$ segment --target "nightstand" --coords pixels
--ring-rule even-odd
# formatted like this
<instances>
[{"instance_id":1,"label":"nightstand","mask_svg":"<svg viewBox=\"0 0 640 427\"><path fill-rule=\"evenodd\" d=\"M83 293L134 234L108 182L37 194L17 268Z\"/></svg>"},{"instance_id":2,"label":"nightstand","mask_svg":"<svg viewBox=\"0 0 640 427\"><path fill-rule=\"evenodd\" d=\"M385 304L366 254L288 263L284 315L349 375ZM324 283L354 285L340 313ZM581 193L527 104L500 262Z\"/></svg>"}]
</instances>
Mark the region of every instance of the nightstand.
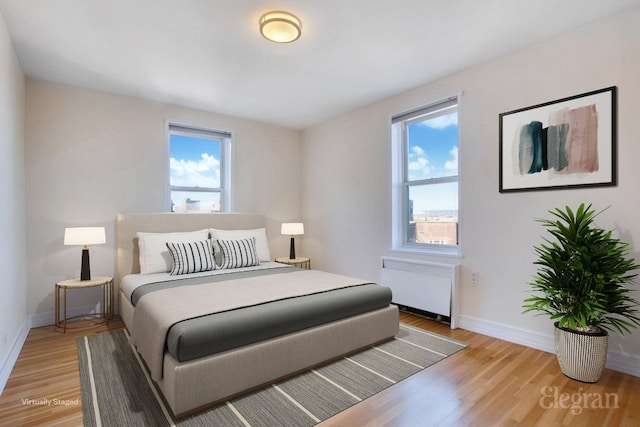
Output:
<instances>
[{"instance_id":1,"label":"nightstand","mask_svg":"<svg viewBox=\"0 0 640 427\"><path fill-rule=\"evenodd\" d=\"M306 269L310 269L310 258L306 257L297 257L293 259L287 257L284 257L280 258L276 258L275 261L276 262L284 264L291 265L301 268Z\"/></svg>"},{"instance_id":2,"label":"nightstand","mask_svg":"<svg viewBox=\"0 0 640 427\"><path fill-rule=\"evenodd\" d=\"M84 318L99 319L101 323L106 323L114 317L114 281L113 277L103 276L96 276L89 280L71 279L58 282L55 286L55 329L62 328L65 333L71 326L66 323L70 320L77 320ZM93 287L102 287L102 312L79 315L67 318L67 290L72 289L90 288ZM60 318L60 294L62 290L63 296L62 302L63 316L64 317Z\"/></svg>"}]
</instances>

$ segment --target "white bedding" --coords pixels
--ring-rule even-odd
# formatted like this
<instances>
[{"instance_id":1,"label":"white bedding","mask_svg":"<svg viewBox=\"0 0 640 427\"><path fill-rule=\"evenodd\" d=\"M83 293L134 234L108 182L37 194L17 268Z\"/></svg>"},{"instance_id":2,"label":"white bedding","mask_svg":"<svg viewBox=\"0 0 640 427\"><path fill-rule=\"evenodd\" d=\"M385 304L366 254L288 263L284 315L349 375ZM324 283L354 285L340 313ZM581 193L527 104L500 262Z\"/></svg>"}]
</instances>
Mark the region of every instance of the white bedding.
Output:
<instances>
[{"instance_id":1,"label":"white bedding","mask_svg":"<svg viewBox=\"0 0 640 427\"><path fill-rule=\"evenodd\" d=\"M214 276L246 271L276 268L294 268L284 264L273 262L263 262L257 266L229 269L219 269L197 273L193 273L186 275L171 275L167 272L147 274L131 274L124 276L120 284L120 289L130 302L132 293L140 286L152 283L164 282L183 279L189 277Z\"/></svg>"}]
</instances>

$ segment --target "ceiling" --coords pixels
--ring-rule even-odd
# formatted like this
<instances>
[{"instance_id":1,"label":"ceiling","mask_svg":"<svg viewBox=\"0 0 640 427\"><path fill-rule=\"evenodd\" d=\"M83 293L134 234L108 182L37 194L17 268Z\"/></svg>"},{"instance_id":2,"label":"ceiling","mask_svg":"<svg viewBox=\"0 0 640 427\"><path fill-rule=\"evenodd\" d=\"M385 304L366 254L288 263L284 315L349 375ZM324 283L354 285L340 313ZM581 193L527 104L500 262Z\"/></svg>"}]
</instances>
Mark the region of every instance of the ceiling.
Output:
<instances>
[{"instance_id":1,"label":"ceiling","mask_svg":"<svg viewBox=\"0 0 640 427\"><path fill-rule=\"evenodd\" d=\"M305 0L0 0L0 9L25 73L28 77L179 105L281 125L296 129L305 129L341 114L541 41L599 18L640 5L640 0ZM258 31L258 18L270 10L286 10L302 20L302 37L293 44L276 44L263 39Z\"/></svg>"}]
</instances>

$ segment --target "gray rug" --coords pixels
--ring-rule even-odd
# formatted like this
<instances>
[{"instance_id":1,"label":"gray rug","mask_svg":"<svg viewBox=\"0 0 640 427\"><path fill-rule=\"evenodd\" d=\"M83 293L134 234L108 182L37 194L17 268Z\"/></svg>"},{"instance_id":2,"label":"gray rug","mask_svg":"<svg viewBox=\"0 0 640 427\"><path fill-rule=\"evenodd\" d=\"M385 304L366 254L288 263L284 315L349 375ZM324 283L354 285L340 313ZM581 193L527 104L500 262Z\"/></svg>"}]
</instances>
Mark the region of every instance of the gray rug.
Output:
<instances>
[{"instance_id":1,"label":"gray rug","mask_svg":"<svg viewBox=\"0 0 640 427\"><path fill-rule=\"evenodd\" d=\"M400 330L395 339L221 404L189 417L176 420L172 417L170 409L166 407L138 357L129 344L125 331L105 333L79 338L78 347L84 422L86 426L275 426L312 426L365 399L466 347L465 343L401 324Z\"/></svg>"}]
</instances>

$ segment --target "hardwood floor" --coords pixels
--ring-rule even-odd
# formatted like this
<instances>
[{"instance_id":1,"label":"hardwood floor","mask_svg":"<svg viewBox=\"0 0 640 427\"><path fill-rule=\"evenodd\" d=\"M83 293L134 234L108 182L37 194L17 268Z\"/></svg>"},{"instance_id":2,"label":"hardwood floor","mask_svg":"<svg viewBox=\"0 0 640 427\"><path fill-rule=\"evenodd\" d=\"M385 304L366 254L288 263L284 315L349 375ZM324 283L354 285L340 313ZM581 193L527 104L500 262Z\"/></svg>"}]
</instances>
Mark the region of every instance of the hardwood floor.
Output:
<instances>
[{"instance_id":1,"label":"hardwood floor","mask_svg":"<svg viewBox=\"0 0 640 427\"><path fill-rule=\"evenodd\" d=\"M352 425L391 426L640 426L640 378L606 369L598 384L587 384L568 379L560 372L555 355L460 329L452 330L445 325L415 316L404 314L400 317L403 322L469 343L469 347L393 386L366 401L339 414L323 423L321 427Z\"/></svg>"},{"instance_id":2,"label":"hardwood floor","mask_svg":"<svg viewBox=\"0 0 640 427\"><path fill-rule=\"evenodd\" d=\"M484 426L640 426L640 378L606 370L598 384L584 384L566 378L560 372L554 355L460 329L452 330L445 325L403 312L400 317L403 322L469 343L469 347L320 424L324 427L337 426ZM82 422L76 340L80 336L123 328L122 322L117 319L108 324L73 330L64 334L54 331L53 326L32 329L0 399L0 426L81 426Z\"/></svg>"},{"instance_id":3,"label":"hardwood floor","mask_svg":"<svg viewBox=\"0 0 640 427\"><path fill-rule=\"evenodd\" d=\"M117 317L106 325L93 325L87 320L87 328L68 329L66 333L56 332L53 326L31 329L21 352L0 399L0 426L83 426L80 396L80 384L76 342L77 338L110 330L116 330L125 327L120 318Z\"/></svg>"}]
</instances>

